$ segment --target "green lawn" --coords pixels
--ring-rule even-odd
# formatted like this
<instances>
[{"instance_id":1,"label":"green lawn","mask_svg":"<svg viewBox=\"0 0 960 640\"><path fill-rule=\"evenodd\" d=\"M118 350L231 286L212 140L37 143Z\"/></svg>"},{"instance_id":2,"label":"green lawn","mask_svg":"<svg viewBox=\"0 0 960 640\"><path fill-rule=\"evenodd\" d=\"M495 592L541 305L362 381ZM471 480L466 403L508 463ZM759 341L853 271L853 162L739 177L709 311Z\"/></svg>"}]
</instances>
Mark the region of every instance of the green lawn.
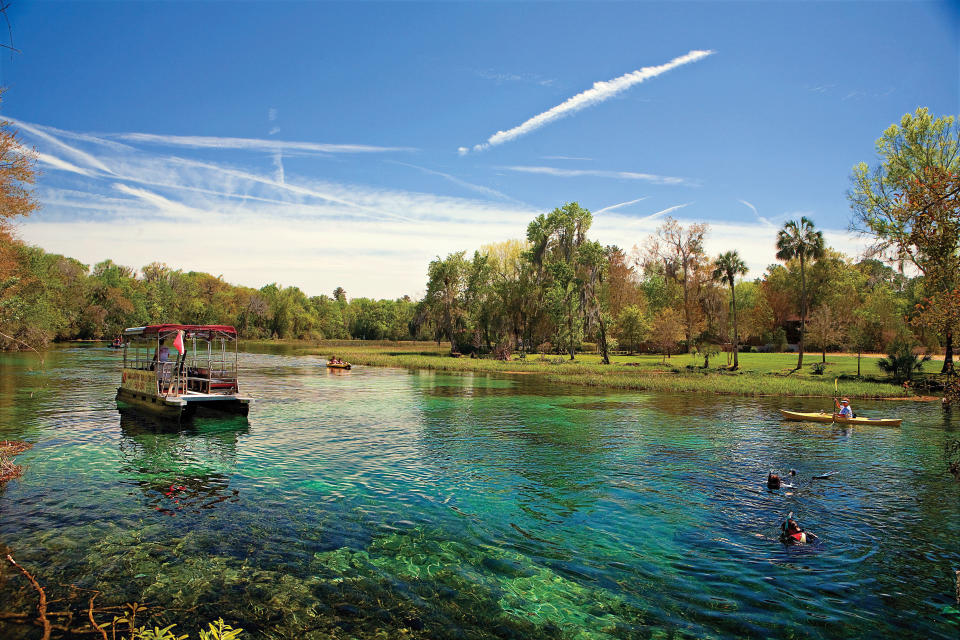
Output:
<instances>
[{"instance_id":1,"label":"green lawn","mask_svg":"<svg viewBox=\"0 0 960 640\"><path fill-rule=\"evenodd\" d=\"M323 356L336 355L356 365L385 366L458 372L476 372L504 375L538 375L551 382L617 389L756 395L831 397L835 395L835 378L841 394L859 398L886 398L912 395L901 386L892 384L876 365L877 358L864 357L861 362L862 378L856 379L857 357L828 354L825 375L813 375L811 365L821 361L820 353L805 354L803 370L794 372L797 354L740 354L740 371L726 372L726 353L713 358L709 369L701 369L702 360L686 354L673 356L663 363L661 355L618 355L613 357L611 365L602 365L598 354L578 354L573 363L565 356L552 355L545 358L535 355L504 362L491 359L449 358L449 347L426 342L372 343L357 341L286 343L298 353ZM939 370L938 362L930 362L925 367L929 374Z\"/></svg>"}]
</instances>

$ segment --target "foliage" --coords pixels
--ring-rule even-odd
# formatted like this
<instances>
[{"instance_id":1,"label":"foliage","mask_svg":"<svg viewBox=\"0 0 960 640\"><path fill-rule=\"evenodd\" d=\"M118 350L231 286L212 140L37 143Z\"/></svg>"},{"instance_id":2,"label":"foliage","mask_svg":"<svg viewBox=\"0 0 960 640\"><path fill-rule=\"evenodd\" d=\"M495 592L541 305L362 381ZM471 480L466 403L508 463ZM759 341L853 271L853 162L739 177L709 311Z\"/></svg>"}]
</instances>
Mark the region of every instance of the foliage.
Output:
<instances>
[{"instance_id":1,"label":"foliage","mask_svg":"<svg viewBox=\"0 0 960 640\"><path fill-rule=\"evenodd\" d=\"M899 124L892 124L876 142L880 162L872 169L863 161L854 167L851 190L847 193L855 216L854 228L872 237L874 252L900 264L911 263L924 277L926 290L930 296L943 295L960 287L960 127L954 116L936 118L925 108L918 108L914 114L904 114ZM937 322L926 310L921 310L920 317L927 316L926 324L945 337L947 351L943 371L949 371L952 366L953 323Z\"/></svg>"},{"instance_id":2,"label":"foliage","mask_svg":"<svg viewBox=\"0 0 960 640\"><path fill-rule=\"evenodd\" d=\"M234 629L220 618L214 623L209 623L207 631L199 630L200 640L236 640L240 635L243 629Z\"/></svg>"},{"instance_id":3,"label":"foliage","mask_svg":"<svg viewBox=\"0 0 960 640\"><path fill-rule=\"evenodd\" d=\"M739 365L738 355L739 345L739 338L737 322L737 309L735 285L737 276L744 276L748 270L746 265L736 251L728 251L718 256L714 263L715 267L712 275L713 279L729 285L731 298L730 306L733 324L733 369L737 369Z\"/></svg>"},{"instance_id":4,"label":"foliage","mask_svg":"<svg viewBox=\"0 0 960 640\"><path fill-rule=\"evenodd\" d=\"M30 189L36 178L36 154L23 146L17 136L17 131L11 127L12 122L0 119L0 242L5 237L9 240L13 218L27 216L39 206ZM4 266L0 263L0 277ZM0 90L1 97L4 90Z\"/></svg>"},{"instance_id":5,"label":"foliage","mask_svg":"<svg viewBox=\"0 0 960 640\"><path fill-rule=\"evenodd\" d=\"M809 333L812 345L820 348L822 352L822 362L826 362L826 351L828 347L839 345L844 337L843 327L840 320L829 306L824 305L817 308L810 314Z\"/></svg>"},{"instance_id":6,"label":"foliage","mask_svg":"<svg viewBox=\"0 0 960 640\"><path fill-rule=\"evenodd\" d=\"M664 361L672 352L676 347L677 343L684 337L683 329L678 313L672 309L666 308L658 313L654 319L652 325L650 338L655 347L663 356Z\"/></svg>"},{"instance_id":7,"label":"foliage","mask_svg":"<svg viewBox=\"0 0 960 640\"><path fill-rule=\"evenodd\" d=\"M667 217L664 222L648 240L645 259L648 267L661 266L667 278L675 280L680 286L683 300L681 309L684 323L684 334L688 349L692 347L694 339L702 322L699 294L705 281L710 280L707 271L709 263L703 248L706 234L709 228L707 224L695 223L685 228L671 217Z\"/></svg>"},{"instance_id":8,"label":"foliage","mask_svg":"<svg viewBox=\"0 0 960 640\"><path fill-rule=\"evenodd\" d=\"M363 338L376 340L417 338L417 326L411 334L416 304L408 299L386 300L357 299L338 302L326 296L308 298L300 289L273 284L257 289L232 285L210 274L175 270L161 263L150 263L138 271L106 260L91 267L67 257L51 254L17 241L0 242L0 246L10 258L9 275L0 278L0 333L0 348L23 348L23 344L39 347L54 339L99 339L115 337L125 327L165 322L230 324L236 326L244 338L323 339Z\"/></svg>"},{"instance_id":9,"label":"foliage","mask_svg":"<svg viewBox=\"0 0 960 640\"><path fill-rule=\"evenodd\" d=\"M800 318L801 324L797 368L801 369L804 351L804 341L806 330L807 300L807 292L805 274L805 264L816 260L823 256L825 247L822 232L815 230L814 223L804 216L799 221L788 221L778 233L776 244L777 249L776 258L785 262L796 259L799 263L801 285L800 290Z\"/></svg>"},{"instance_id":10,"label":"foliage","mask_svg":"<svg viewBox=\"0 0 960 640\"><path fill-rule=\"evenodd\" d=\"M891 375L896 383L900 383L911 380L913 373L922 371L923 364L931 359L929 355L920 356L914 353L910 344L901 338L892 343L888 356L877 361L877 365L881 370Z\"/></svg>"},{"instance_id":11,"label":"foliage","mask_svg":"<svg viewBox=\"0 0 960 640\"><path fill-rule=\"evenodd\" d=\"M637 350L641 342L647 339L651 329L650 323L643 309L636 305L630 305L622 309L617 319L617 333L620 343L627 347L631 353Z\"/></svg>"}]
</instances>

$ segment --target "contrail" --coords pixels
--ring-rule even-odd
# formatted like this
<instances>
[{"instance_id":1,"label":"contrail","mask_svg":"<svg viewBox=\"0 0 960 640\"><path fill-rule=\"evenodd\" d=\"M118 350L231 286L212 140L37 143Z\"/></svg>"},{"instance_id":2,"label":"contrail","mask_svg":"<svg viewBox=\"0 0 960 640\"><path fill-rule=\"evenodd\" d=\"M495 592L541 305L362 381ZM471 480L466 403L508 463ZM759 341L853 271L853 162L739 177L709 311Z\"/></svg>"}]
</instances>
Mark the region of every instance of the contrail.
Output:
<instances>
[{"instance_id":1,"label":"contrail","mask_svg":"<svg viewBox=\"0 0 960 640\"><path fill-rule=\"evenodd\" d=\"M472 150L476 152L504 143L531 132L545 125L585 108L604 101L633 86L660 75L675 68L705 58L715 52L711 50L693 50L662 65L642 68L611 80L595 82L592 88L584 91L568 99L562 103L525 121L521 124L506 131L499 131L488 139L485 143L474 145ZM460 147L458 151L461 156L471 151L465 147Z\"/></svg>"},{"instance_id":2,"label":"contrail","mask_svg":"<svg viewBox=\"0 0 960 640\"><path fill-rule=\"evenodd\" d=\"M655 219L659 217L690 205L693 202L689 202L678 205L672 206L662 210L638 219L626 225L627 226L634 226L647 221Z\"/></svg>"},{"instance_id":3,"label":"contrail","mask_svg":"<svg viewBox=\"0 0 960 640\"><path fill-rule=\"evenodd\" d=\"M605 207L592 213L595 215L616 209L625 206L639 202L648 198L648 196L644 196L637 199L619 203Z\"/></svg>"}]
</instances>

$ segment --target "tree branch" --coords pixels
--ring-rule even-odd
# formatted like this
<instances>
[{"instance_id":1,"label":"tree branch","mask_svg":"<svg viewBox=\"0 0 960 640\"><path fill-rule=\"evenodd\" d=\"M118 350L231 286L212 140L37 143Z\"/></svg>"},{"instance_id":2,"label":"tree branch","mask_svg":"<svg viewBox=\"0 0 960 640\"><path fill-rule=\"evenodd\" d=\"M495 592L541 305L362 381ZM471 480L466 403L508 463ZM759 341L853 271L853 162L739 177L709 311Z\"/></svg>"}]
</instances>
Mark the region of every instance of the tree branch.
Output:
<instances>
[{"instance_id":1,"label":"tree branch","mask_svg":"<svg viewBox=\"0 0 960 640\"><path fill-rule=\"evenodd\" d=\"M38 610L39 617L43 626L43 634L40 640L49 640L51 631L51 625L46 615L47 603L46 594L35 578L24 568L18 564L10 554L6 554L6 558L10 564L18 570L32 585L39 595Z\"/></svg>"}]
</instances>

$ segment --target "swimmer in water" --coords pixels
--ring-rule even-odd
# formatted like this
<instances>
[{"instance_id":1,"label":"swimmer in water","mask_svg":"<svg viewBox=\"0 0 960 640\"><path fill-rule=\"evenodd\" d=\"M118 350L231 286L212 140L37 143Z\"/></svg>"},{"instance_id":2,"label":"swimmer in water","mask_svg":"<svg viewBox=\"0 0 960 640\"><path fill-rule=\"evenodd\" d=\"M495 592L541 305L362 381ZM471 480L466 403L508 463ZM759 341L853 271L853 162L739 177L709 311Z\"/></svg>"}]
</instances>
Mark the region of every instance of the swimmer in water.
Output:
<instances>
[{"instance_id":1,"label":"swimmer in water","mask_svg":"<svg viewBox=\"0 0 960 640\"><path fill-rule=\"evenodd\" d=\"M768 489L774 490L775 489L779 489L783 486L782 480L779 475L775 474L771 469L768 474L767 483ZM789 476L796 476L796 472L793 468L789 472ZM784 486L792 487L792 485L786 485Z\"/></svg>"},{"instance_id":2,"label":"swimmer in water","mask_svg":"<svg viewBox=\"0 0 960 640\"><path fill-rule=\"evenodd\" d=\"M807 544L817 540L816 536L803 530L792 516L792 511L786 522L781 527L782 531L780 536L780 540L783 544L792 545Z\"/></svg>"},{"instance_id":3,"label":"swimmer in water","mask_svg":"<svg viewBox=\"0 0 960 640\"><path fill-rule=\"evenodd\" d=\"M780 477L771 470L768 475L767 482L768 489L774 490L781 488L781 481Z\"/></svg>"}]
</instances>

